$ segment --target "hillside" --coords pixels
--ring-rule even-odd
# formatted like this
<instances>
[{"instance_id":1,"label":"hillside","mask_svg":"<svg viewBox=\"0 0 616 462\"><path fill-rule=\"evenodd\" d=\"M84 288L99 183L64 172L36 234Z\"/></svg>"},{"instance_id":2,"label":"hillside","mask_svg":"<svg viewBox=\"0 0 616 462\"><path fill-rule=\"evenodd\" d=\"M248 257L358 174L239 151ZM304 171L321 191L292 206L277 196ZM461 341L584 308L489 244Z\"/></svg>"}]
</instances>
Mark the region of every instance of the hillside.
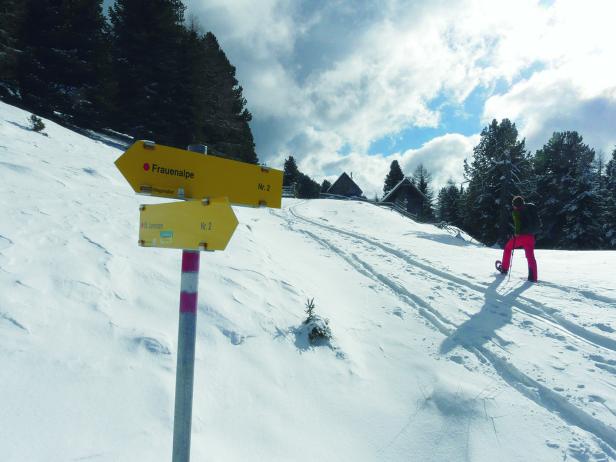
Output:
<instances>
[{"instance_id":1,"label":"hillside","mask_svg":"<svg viewBox=\"0 0 616 462\"><path fill-rule=\"evenodd\" d=\"M523 252L515 252L510 279L494 274L493 263L501 253L429 225L418 224L391 211L363 202L284 199L282 210L234 208L240 224L226 251L201 255L192 453L194 461L592 461L616 460L616 252L537 251L540 284L527 283ZM111 141L83 137L46 120L45 135L27 130L27 113L0 102L0 460L5 461L168 461L171 453L180 271L180 251L137 247L138 205L161 200L135 195L112 162L122 153ZM314 298L317 313L329 319L334 338L329 345L310 347L303 324L306 300Z\"/></svg>"}]
</instances>

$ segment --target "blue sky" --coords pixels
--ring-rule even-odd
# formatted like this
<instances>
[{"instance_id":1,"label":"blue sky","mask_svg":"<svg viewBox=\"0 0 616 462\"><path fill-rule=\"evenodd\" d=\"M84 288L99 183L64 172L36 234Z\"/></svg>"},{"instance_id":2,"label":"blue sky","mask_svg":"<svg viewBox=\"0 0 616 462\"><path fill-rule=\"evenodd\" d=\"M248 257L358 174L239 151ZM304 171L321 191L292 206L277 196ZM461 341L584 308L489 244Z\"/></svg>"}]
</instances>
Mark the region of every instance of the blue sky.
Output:
<instances>
[{"instance_id":1,"label":"blue sky","mask_svg":"<svg viewBox=\"0 0 616 462\"><path fill-rule=\"evenodd\" d=\"M616 4L613 0L507 0L440 0L422 1L400 0L313 0L185 0L188 15L197 19L205 30L213 31L236 70L253 118L251 125L260 160L279 168L286 157L293 154L302 170L319 182L326 178L333 181L342 171L353 172L356 181L370 197L380 192L391 161L397 159L407 175L421 162L433 174L435 188L443 185L450 178L461 182L463 160L471 155L482 128L493 119L512 119L531 151L540 148L556 130L578 130L590 146L609 155L616 145L616 30L613 26Z\"/></svg>"},{"instance_id":2,"label":"blue sky","mask_svg":"<svg viewBox=\"0 0 616 462\"><path fill-rule=\"evenodd\" d=\"M487 89L477 86L461 104L449 102L447 97L443 95L436 98L429 103L429 107L440 114L438 126L430 127L409 126L395 135L384 137L374 141L370 146L368 153L372 155L383 155L388 156L406 149L418 149L432 139L450 133L457 133L468 136L478 133L483 127L481 119L484 102L486 98Z\"/></svg>"},{"instance_id":3,"label":"blue sky","mask_svg":"<svg viewBox=\"0 0 616 462\"><path fill-rule=\"evenodd\" d=\"M520 70L519 74L510 83L504 79L497 79L491 87L479 85L461 102L452 102L447 95L441 94L429 102L429 107L439 113L439 121L437 125L432 127L410 126L391 136L387 136L374 141L370 146L368 153L372 155L383 155L388 156L406 149L418 149L432 139L450 133L455 133L470 136L477 134L486 126L486 121L482 120L483 109L486 101L491 95L504 93L515 84L528 78L543 69L543 63L534 63L527 68Z\"/></svg>"}]
</instances>

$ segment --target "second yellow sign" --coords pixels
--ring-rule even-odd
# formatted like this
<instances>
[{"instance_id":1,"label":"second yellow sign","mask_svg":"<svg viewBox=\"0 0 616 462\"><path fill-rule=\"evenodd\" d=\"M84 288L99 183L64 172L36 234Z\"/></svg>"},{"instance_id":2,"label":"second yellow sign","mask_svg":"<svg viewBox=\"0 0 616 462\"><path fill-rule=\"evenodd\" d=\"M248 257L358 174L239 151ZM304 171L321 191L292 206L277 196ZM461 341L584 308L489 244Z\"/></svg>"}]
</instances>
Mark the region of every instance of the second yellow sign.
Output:
<instances>
[{"instance_id":1,"label":"second yellow sign","mask_svg":"<svg viewBox=\"0 0 616 462\"><path fill-rule=\"evenodd\" d=\"M217 198L209 200L178 202L161 204L145 205L140 206L140 221L139 244L148 247L173 248L191 250L224 250L237 227L238 221L227 198Z\"/></svg>"}]
</instances>

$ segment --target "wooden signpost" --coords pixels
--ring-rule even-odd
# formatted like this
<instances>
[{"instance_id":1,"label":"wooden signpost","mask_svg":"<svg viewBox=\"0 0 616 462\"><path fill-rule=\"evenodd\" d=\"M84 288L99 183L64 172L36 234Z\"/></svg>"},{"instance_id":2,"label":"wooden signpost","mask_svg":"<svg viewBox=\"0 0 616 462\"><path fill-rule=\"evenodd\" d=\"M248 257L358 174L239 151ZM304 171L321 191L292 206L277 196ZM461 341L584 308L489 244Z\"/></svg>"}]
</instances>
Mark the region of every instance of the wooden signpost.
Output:
<instances>
[{"instance_id":1,"label":"wooden signpost","mask_svg":"<svg viewBox=\"0 0 616 462\"><path fill-rule=\"evenodd\" d=\"M115 164L134 190L140 194L186 200L185 202L145 205L140 206L139 245L146 247L173 248L182 249L182 272L180 298L172 462L190 462L190 450L193 389L199 266L199 251L224 250L236 229L238 222L230 204L248 206L281 208L283 171L212 156L204 155L198 145L189 146L189 151L155 144L149 141L137 141L116 160Z\"/></svg>"}]
</instances>

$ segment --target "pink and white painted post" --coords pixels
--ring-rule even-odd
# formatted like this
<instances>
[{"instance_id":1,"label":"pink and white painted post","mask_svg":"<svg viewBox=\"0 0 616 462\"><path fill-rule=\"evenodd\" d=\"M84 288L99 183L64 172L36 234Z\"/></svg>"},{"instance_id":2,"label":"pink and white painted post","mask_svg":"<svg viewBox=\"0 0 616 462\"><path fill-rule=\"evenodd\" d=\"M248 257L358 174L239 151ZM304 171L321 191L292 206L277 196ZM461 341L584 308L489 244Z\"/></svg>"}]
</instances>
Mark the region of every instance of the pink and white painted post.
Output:
<instances>
[{"instance_id":1,"label":"pink and white painted post","mask_svg":"<svg viewBox=\"0 0 616 462\"><path fill-rule=\"evenodd\" d=\"M178 341L176 380L174 424L173 449L173 462L188 462L190 458L191 428L193 393L197 307L200 252L183 250L182 255L182 263Z\"/></svg>"},{"instance_id":2,"label":"pink and white painted post","mask_svg":"<svg viewBox=\"0 0 616 462\"><path fill-rule=\"evenodd\" d=\"M196 325L200 255L199 251L182 250L182 257L178 339L174 421L173 447L172 462L189 462L190 458L191 430L193 394L196 332ZM207 153L207 148L202 145L189 145L188 150L196 152Z\"/></svg>"}]
</instances>

